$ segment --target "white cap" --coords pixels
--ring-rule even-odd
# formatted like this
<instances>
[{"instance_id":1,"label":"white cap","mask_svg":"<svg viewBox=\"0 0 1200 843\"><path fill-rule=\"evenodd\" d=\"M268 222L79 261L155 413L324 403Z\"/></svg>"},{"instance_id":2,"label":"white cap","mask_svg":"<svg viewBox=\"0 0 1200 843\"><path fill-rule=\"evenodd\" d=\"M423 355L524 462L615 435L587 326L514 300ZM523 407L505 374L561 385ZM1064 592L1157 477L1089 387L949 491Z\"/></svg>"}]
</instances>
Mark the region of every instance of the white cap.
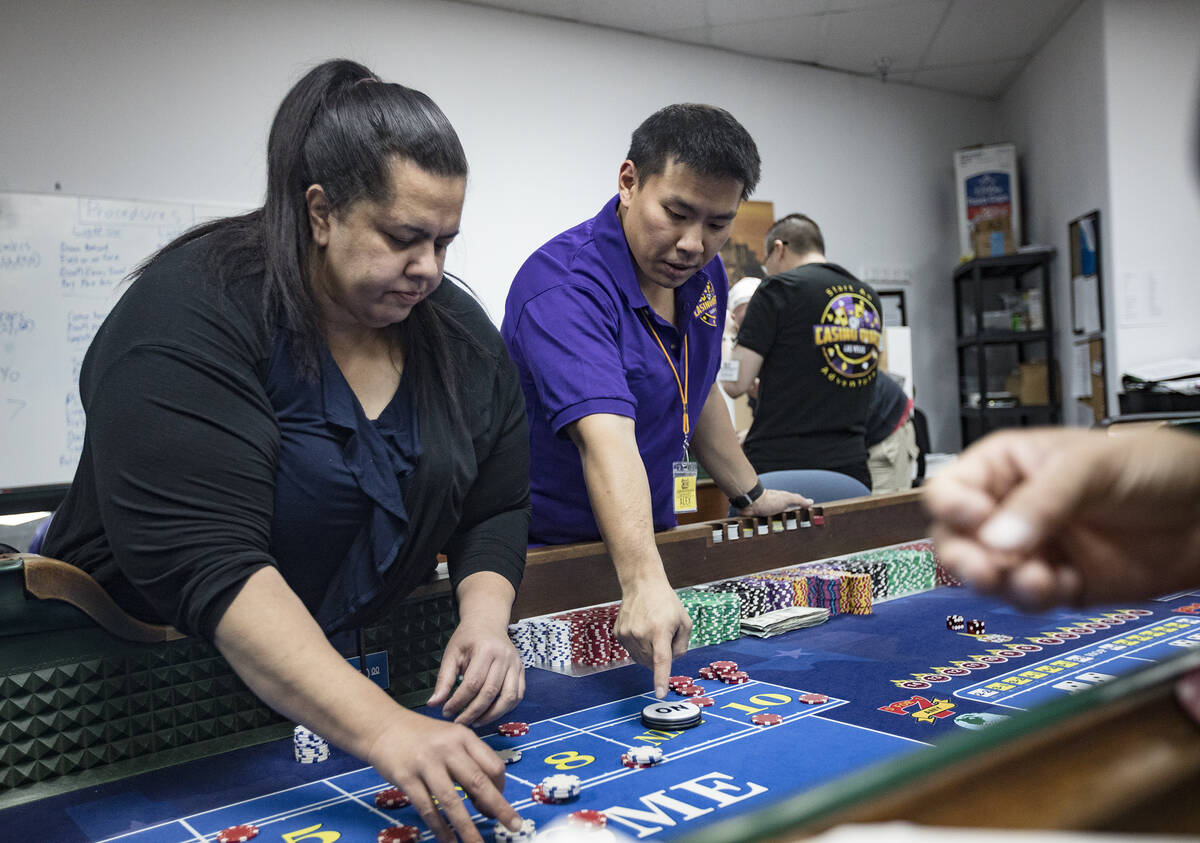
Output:
<instances>
[{"instance_id":1,"label":"white cap","mask_svg":"<svg viewBox=\"0 0 1200 843\"><path fill-rule=\"evenodd\" d=\"M761 279L753 277L744 277L732 286L729 291L727 308L732 311L739 306L748 303L761 283Z\"/></svg>"}]
</instances>

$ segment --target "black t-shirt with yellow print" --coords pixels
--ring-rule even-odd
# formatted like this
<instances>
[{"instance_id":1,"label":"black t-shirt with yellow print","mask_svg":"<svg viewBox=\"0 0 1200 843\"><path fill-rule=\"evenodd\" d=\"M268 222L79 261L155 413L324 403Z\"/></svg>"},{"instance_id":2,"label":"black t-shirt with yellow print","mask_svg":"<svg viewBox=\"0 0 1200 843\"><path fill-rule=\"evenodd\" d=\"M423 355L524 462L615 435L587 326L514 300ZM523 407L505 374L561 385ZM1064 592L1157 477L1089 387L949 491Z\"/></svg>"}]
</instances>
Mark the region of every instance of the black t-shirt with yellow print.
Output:
<instances>
[{"instance_id":1,"label":"black t-shirt with yellow print","mask_svg":"<svg viewBox=\"0 0 1200 843\"><path fill-rule=\"evenodd\" d=\"M834 263L811 263L766 279L752 297L738 335L738 344L763 355L755 417L743 448L757 472L793 469L828 469L843 472L870 486L865 439L865 428L873 395L882 338L882 308L876 290Z\"/></svg>"}]
</instances>

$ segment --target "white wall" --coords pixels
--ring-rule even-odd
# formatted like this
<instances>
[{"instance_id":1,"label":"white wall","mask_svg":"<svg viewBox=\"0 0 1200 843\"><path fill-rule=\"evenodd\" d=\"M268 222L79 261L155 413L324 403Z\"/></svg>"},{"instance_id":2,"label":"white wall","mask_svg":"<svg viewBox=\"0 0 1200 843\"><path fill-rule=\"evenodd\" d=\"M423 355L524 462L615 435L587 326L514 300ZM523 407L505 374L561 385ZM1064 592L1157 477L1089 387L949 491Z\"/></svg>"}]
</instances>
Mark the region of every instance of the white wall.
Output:
<instances>
[{"instance_id":1,"label":"white wall","mask_svg":"<svg viewBox=\"0 0 1200 843\"><path fill-rule=\"evenodd\" d=\"M425 90L442 106L463 137L472 169L462 236L451 252L447 267L469 280L498 320L509 281L524 258L549 236L593 214L615 190L616 173L634 126L659 106L675 101L705 101L729 108L755 136L765 163L757 198L773 200L779 214L802 209L825 227L831 258L856 271L862 265L910 266L915 272L909 299L919 404L929 413L934 449L956 449L959 439L950 277L957 255L951 161L955 147L998 140L995 104L606 30L454 3L413 0L264 0L252 3L167 0L6 2L0 40L0 189L108 196L258 204L264 183L263 152L269 121L283 93L308 65L339 54L363 61L381 76Z\"/></svg>"},{"instance_id":2,"label":"white wall","mask_svg":"<svg viewBox=\"0 0 1200 843\"><path fill-rule=\"evenodd\" d=\"M1055 245L1059 250L1055 277L1059 287L1056 307L1062 352L1070 352L1070 321L1068 221L1097 207L1102 211L1104 289L1108 348L1109 412L1116 413L1121 374L1132 365L1176 357L1200 357L1200 333L1194 328L1200 302L1197 268L1200 258L1200 178L1196 165L1200 152L1200 4L1190 0L1087 0L1033 59L1000 103L1004 131L1019 144L1026 181L1027 240ZM1067 403L1075 412L1066 419L1089 424L1091 416Z\"/></svg>"},{"instance_id":3,"label":"white wall","mask_svg":"<svg viewBox=\"0 0 1200 843\"><path fill-rule=\"evenodd\" d=\"M1136 364L1181 356L1200 358L1200 332L1195 328L1200 306L1200 179L1195 167L1200 143L1200 4L1192 0L1145 0L1135 3L1107 1L1105 5L1105 41L1112 220L1112 279L1115 295L1118 374Z\"/></svg>"},{"instance_id":4,"label":"white wall","mask_svg":"<svg viewBox=\"0 0 1200 843\"><path fill-rule=\"evenodd\" d=\"M1063 376L1064 423L1091 424L1091 410L1072 399L1071 352L1070 244L1068 237L1068 221L1101 208L1103 263L1106 278L1111 277L1111 264L1108 171L1109 156L1106 117L1103 4L1085 2L1030 62L1001 101L1001 116L1006 136L1016 144L1021 164L1026 242L1052 245L1057 250L1052 279L1055 290L1053 307L1059 341L1056 345ZM1105 291L1106 305L1111 305L1111 295ZM1110 369L1115 358L1109 349Z\"/></svg>"}]
</instances>

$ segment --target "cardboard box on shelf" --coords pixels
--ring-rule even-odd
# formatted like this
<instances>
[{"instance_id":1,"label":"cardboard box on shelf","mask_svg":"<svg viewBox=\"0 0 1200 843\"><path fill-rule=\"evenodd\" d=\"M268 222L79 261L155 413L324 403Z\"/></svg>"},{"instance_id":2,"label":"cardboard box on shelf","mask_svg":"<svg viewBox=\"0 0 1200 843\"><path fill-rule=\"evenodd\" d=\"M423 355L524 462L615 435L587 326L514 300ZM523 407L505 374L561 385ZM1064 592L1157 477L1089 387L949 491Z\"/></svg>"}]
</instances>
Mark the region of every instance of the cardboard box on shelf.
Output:
<instances>
[{"instance_id":1,"label":"cardboard box on shelf","mask_svg":"<svg viewBox=\"0 0 1200 843\"><path fill-rule=\"evenodd\" d=\"M1015 146L1010 143L961 149L955 152L955 164L960 250L964 260L1015 253L1021 244L1020 213L1020 199Z\"/></svg>"},{"instance_id":2,"label":"cardboard box on shelf","mask_svg":"<svg viewBox=\"0 0 1200 843\"><path fill-rule=\"evenodd\" d=\"M1020 364L1005 380L1005 386L1007 391L1017 396L1019 404L1023 406L1036 406L1045 405L1050 402L1049 375L1047 362L1043 360Z\"/></svg>"}]
</instances>

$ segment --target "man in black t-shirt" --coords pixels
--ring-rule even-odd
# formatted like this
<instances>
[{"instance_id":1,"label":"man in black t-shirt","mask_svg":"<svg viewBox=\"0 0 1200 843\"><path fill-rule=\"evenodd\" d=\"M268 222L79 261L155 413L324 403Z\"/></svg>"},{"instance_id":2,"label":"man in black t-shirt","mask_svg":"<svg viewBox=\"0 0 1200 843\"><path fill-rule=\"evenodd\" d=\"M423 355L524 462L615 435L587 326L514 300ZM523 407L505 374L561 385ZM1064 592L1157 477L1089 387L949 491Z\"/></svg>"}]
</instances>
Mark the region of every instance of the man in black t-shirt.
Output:
<instances>
[{"instance_id":1,"label":"man in black t-shirt","mask_svg":"<svg viewBox=\"0 0 1200 843\"><path fill-rule=\"evenodd\" d=\"M774 223L767 236L765 267L769 275L753 296L738 334L732 358L737 362L737 380L723 382L724 389L734 398L747 390L757 376L760 380L758 406L743 448L757 472L793 469L827 469L847 474L870 488L865 428L874 391L882 334L881 303L874 289L824 257L825 245L819 226L807 216L794 213Z\"/></svg>"}]
</instances>

